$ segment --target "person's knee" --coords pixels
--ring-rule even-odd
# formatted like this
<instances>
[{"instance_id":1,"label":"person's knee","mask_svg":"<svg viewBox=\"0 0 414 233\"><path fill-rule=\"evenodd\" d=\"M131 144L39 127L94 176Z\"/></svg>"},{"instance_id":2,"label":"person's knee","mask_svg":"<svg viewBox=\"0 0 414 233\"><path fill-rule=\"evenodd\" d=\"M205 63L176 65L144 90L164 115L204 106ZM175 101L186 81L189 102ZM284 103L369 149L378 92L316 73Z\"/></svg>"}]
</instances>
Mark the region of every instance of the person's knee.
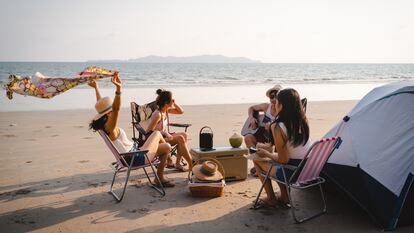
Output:
<instances>
[{"instance_id":1,"label":"person's knee","mask_svg":"<svg viewBox=\"0 0 414 233\"><path fill-rule=\"evenodd\" d=\"M182 144L186 142L185 137L181 135L178 135L176 139L178 143L178 144Z\"/></svg>"},{"instance_id":2,"label":"person's knee","mask_svg":"<svg viewBox=\"0 0 414 233\"><path fill-rule=\"evenodd\" d=\"M188 138L188 134L187 133L183 133L182 136L183 136L185 141L187 142Z\"/></svg>"},{"instance_id":3,"label":"person's knee","mask_svg":"<svg viewBox=\"0 0 414 233\"><path fill-rule=\"evenodd\" d=\"M167 155L169 154L171 149L171 145L168 143L161 143L160 142L159 147L158 151L160 152L160 155Z\"/></svg>"}]
</instances>

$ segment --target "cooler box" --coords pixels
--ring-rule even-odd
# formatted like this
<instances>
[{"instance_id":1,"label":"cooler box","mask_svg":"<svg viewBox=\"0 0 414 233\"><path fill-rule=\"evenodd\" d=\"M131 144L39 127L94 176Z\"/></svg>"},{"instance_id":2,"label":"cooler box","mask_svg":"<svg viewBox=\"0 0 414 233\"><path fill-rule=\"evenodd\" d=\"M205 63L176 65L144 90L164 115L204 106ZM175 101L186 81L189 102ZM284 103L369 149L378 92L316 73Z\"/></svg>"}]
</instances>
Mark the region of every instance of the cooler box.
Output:
<instances>
[{"instance_id":1,"label":"cooler box","mask_svg":"<svg viewBox=\"0 0 414 233\"><path fill-rule=\"evenodd\" d=\"M247 178L247 159L244 155L248 154L248 150L244 148L220 147L216 147L215 150L209 151L202 151L198 148L194 148L190 150L191 155L193 156L193 160L197 161L199 158L203 158L208 157L213 158L219 161L223 165L225 173L225 181L243 180Z\"/></svg>"}]
</instances>

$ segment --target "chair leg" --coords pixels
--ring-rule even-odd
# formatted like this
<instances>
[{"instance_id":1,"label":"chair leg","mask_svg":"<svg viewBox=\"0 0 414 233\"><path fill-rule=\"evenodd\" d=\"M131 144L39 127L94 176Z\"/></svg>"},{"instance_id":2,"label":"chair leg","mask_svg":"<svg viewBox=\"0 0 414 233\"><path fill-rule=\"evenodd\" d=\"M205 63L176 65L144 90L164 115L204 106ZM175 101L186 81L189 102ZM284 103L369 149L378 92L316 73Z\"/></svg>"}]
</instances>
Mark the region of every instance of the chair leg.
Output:
<instances>
[{"instance_id":1,"label":"chair leg","mask_svg":"<svg viewBox=\"0 0 414 233\"><path fill-rule=\"evenodd\" d=\"M166 193L163 186L161 181L158 176L152 164L152 162L150 165L156 179L160 187L161 188L156 187L158 186L153 183L155 182L152 182L150 177L145 168L144 166L143 169L149 182L150 187L154 189L159 193L160 193L162 197L166 195Z\"/></svg>"},{"instance_id":2,"label":"chair leg","mask_svg":"<svg viewBox=\"0 0 414 233\"><path fill-rule=\"evenodd\" d=\"M262 192L264 188L265 183L266 183L268 179L269 181L269 175L271 171L272 167L271 165L270 168L269 168L265 178L263 182L259 192L254 203L252 208L254 209L258 209L259 205L258 207L258 202ZM259 175L261 175L260 173Z\"/></svg>"},{"instance_id":3,"label":"chair leg","mask_svg":"<svg viewBox=\"0 0 414 233\"><path fill-rule=\"evenodd\" d=\"M120 170L116 170L114 173L113 179L111 184L109 193L118 201L116 202L121 202L124 196L126 190L127 184L129 180L131 170L130 166L127 171L127 177L126 177L124 185L121 196L119 196L114 192L113 187L114 183L116 179L116 177Z\"/></svg>"},{"instance_id":4,"label":"chair leg","mask_svg":"<svg viewBox=\"0 0 414 233\"><path fill-rule=\"evenodd\" d=\"M296 223L301 223L317 217L321 215L326 213L327 211L326 204L321 184L319 184L319 188L321 196L321 198L323 203L323 207L322 211L316 213L310 216L299 219L295 216L295 211L293 207L293 203L291 201L292 209L292 215Z\"/></svg>"}]
</instances>

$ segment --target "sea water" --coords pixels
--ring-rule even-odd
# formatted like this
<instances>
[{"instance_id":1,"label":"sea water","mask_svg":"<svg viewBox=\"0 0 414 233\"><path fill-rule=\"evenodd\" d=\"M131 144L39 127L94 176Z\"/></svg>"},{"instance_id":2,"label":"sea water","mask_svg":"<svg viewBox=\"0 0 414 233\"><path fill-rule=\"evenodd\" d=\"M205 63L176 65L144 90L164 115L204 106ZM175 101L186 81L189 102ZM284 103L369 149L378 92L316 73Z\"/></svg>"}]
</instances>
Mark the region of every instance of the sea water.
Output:
<instances>
[{"instance_id":1,"label":"sea water","mask_svg":"<svg viewBox=\"0 0 414 233\"><path fill-rule=\"evenodd\" d=\"M61 63L39 62L0 62L0 83L3 87L7 82L9 74L17 74L23 76L31 75L38 71L47 76L71 77L88 66L95 65L105 68L119 70L123 84L123 107L128 106L129 102L147 103L155 99L155 92L158 87L171 90L177 102L184 105L255 103L266 101L265 91L276 84L297 89L302 97L307 97L309 101L340 100L351 100L360 99L372 89L378 86L397 81L414 79L414 64L277 64L265 63L243 64L197 64L121 63L89 63L85 62ZM93 90L86 85L81 85L51 99L40 99L33 97L26 97L15 94L13 100L8 100L5 93L0 95L0 111L22 111L76 109L92 108L95 102ZM99 81L103 94L113 96L114 89L109 79Z\"/></svg>"}]
</instances>

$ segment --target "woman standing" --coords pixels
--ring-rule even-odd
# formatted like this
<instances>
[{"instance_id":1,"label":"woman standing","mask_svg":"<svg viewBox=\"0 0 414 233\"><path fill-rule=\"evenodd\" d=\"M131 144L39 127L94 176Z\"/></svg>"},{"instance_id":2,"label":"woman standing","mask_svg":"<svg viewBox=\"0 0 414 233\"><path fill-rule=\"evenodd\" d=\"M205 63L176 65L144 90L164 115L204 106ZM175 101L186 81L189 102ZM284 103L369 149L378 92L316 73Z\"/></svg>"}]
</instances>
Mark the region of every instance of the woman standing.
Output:
<instances>
[{"instance_id":1,"label":"woman standing","mask_svg":"<svg viewBox=\"0 0 414 233\"><path fill-rule=\"evenodd\" d=\"M310 147L309 134L309 127L307 119L305 115L299 95L297 91L293 89L283 89L277 94L277 98L276 108L279 113L277 118L271 125L272 142L275 146L276 152L270 152L264 149L258 148L257 155L263 158L268 158L281 164L285 164L289 163L293 165L298 165L305 155ZM289 201L286 188L283 184L278 183L280 191L280 196L276 197L270 180L267 180L264 186L267 195L267 199L260 199L260 204L265 206L288 205ZM266 161L253 161L256 169L259 174L269 169L269 163ZM271 171L271 176L276 176L278 179L283 180L282 168L278 167L276 169ZM264 177L260 176L260 179L263 184L264 181ZM287 180L291 175L293 174L287 174Z\"/></svg>"}]
</instances>

